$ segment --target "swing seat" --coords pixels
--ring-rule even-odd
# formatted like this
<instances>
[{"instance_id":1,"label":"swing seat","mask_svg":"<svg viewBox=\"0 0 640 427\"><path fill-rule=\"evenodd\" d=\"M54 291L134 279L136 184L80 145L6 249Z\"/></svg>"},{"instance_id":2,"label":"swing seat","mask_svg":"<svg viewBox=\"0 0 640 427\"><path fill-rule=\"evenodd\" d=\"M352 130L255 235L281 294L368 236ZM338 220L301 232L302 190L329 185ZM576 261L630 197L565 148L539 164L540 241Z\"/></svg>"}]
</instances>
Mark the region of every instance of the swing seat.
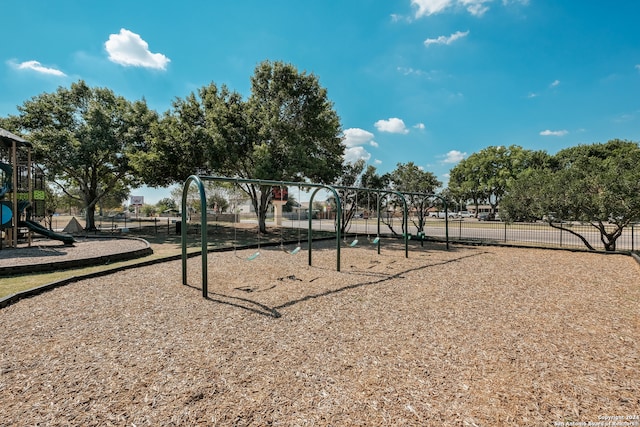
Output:
<instances>
[{"instance_id":1,"label":"swing seat","mask_svg":"<svg viewBox=\"0 0 640 427\"><path fill-rule=\"evenodd\" d=\"M285 252L291 255L294 255L298 253L301 249L301 247L299 246L290 251L286 249L283 245L281 245L281 249Z\"/></svg>"},{"instance_id":2,"label":"swing seat","mask_svg":"<svg viewBox=\"0 0 640 427\"><path fill-rule=\"evenodd\" d=\"M380 240L380 237L376 237L372 242L373 244L377 244Z\"/></svg>"},{"instance_id":3,"label":"swing seat","mask_svg":"<svg viewBox=\"0 0 640 427\"><path fill-rule=\"evenodd\" d=\"M260 257L260 252L255 252L255 253L251 255L246 259L250 261L256 259L259 255Z\"/></svg>"},{"instance_id":4,"label":"swing seat","mask_svg":"<svg viewBox=\"0 0 640 427\"><path fill-rule=\"evenodd\" d=\"M352 242L351 242L349 246L351 247L355 247L358 243L358 239L356 239Z\"/></svg>"}]
</instances>

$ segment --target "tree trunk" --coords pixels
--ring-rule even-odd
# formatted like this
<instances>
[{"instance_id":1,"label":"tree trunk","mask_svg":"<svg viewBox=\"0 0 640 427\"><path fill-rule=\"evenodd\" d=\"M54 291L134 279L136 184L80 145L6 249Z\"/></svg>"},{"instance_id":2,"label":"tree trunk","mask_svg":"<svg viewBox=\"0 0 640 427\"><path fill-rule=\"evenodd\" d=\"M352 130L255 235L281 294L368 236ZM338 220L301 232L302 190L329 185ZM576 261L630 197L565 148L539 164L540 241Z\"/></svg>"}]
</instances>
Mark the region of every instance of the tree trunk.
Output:
<instances>
[{"instance_id":1,"label":"tree trunk","mask_svg":"<svg viewBox=\"0 0 640 427\"><path fill-rule=\"evenodd\" d=\"M268 206L263 206L261 203L257 217L258 216L259 233L264 234L266 233L266 215Z\"/></svg>"},{"instance_id":2,"label":"tree trunk","mask_svg":"<svg viewBox=\"0 0 640 427\"><path fill-rule=\"evenodd\" d=\"M269 208L271 196L271 186L260 186L259 193L257 193L254 185L253 189L253 193L257 201L258 197L259 197L258 205L256 210L258 219L259 233L264 234L267 232L266 225L266 216Z\"/></svg>"},{"instance_id":3,"label":"tree trunk","mask_svg":"<svg viewBox=\"0 0 640 427\"><path fill-rule=\"evenodd\" d=\"M565 227L560 226L550 222L547 223L553 228L557 228L556 229L565 231L579 238L588 249L594 251L595 249L586 239L585 237L574 231Z\"/></svg>"},{"instance_id":4,"label":"tree trunk","mask_svg":"<svg viewBox=\"0 0 640 427\"><path fill-rule=\"evenodd\" d=\"M616 243L617 239L622 233L624 227L617 226L615 231L611 233L607 233L604 223L601 222L600 221L596 227L600 232L601 240L604 246L605 251L612 252L616 250Z\"/></svg>"},{"instance_id":5,"label":"tree trunk","mask_svg":"<svg viewBox=\"0 0 640 427\"><path fill-rule=\"evenodd\" d=\"M93 231L97 230L96 226L95 225L95 205L91 204L90 204L86 206L85 219L86 223L85 230L88 231Z\"/></svg>"}]
</instances>

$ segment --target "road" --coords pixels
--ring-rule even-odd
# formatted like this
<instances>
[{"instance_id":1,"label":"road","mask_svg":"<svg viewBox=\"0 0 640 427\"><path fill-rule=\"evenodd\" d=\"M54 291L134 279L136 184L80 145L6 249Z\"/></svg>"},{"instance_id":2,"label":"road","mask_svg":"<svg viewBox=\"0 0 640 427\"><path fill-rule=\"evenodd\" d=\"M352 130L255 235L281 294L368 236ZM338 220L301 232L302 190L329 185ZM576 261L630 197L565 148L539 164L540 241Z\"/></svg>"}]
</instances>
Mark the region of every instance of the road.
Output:
<instances>
[{"instance_id":1,"label":"road","mask_svg":"<svg viewBox=\"0 0 640 427\"><path fill-rule=\"evenodd\" d=\"M480 240L507 243L523 243L535 245L574 248L586 248L583 242L576 236L567 231L555 229L544 223L518 223L510 224L502 222L481 222L473 219L449 220L449 240ZM617 250L637 250L640 246L640 227L627 227L617 241ZM375 219L367 220L360 219L350 224L348 233L367 235L376 235L377 222ZM600 238L600 234L594 227L581 225L572 225L572 229L578 232L596 249L604 249ZM445 239L445 221L428 219L424 230L427 236ZM334 222L330 220L312 220L312 226L314 230L334 231ZM285 220L282 226L295 228L300 227L307 229L308 224L307 220L295 220L289 221ZM395 218L394 223L394 228L399 234L401 221ZM389 230L387 226L381 223L381 234L388 234ZM417 228L410 222L409 232L416 235Z\"/></svg>"}]
</instances>

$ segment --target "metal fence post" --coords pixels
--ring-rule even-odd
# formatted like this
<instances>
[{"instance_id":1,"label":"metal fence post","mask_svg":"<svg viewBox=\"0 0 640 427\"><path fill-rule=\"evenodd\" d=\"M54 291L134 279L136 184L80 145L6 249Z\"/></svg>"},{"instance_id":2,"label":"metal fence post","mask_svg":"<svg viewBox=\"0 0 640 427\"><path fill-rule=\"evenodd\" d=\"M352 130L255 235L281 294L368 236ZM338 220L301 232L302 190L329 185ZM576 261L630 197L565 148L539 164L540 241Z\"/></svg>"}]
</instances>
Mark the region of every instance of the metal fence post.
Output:
<instances>
[{"instance_id":1,"label":"metal fence post","mask_svg":"<svg viewBox=\"0 0 640 427\"><path fill-rule=\"evenodd\" d=\"M562 242L563 244L562 239L563 236L562 231L563 231L561 227L560 229L559 227L560 237L560 241L559 246L562 247ZM561 226L562 227L562 223Z\"/></svg>"},{"instance_id":2,"label":"metal fence post","mask_svg":"<svg viewBox=\"0 0 640 427\"><path fill-rule=\"evenodd\" d=\"M504 241L506 244L507 240L507 222L504 222Z\"/></svg>"}]
</instances>

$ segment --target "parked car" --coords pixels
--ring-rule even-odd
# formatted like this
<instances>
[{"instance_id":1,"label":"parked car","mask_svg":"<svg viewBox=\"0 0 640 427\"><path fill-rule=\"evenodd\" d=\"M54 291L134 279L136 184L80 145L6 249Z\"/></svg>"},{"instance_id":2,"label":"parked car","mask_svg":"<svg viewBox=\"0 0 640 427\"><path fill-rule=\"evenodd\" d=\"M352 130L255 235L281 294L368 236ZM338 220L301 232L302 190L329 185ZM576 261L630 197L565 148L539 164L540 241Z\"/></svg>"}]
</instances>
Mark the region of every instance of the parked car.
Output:
<instances>
[{"instance_id":1,"label":"parked car","mask_svg":"<svg viewBox=\"0 0 640 427\"><path fill-rule=\"evenodd\" d=\"M469 218L474 216L473 214L468 211L460 211L456 213L456 216L459 218Z\"/></svg>"},{"instance_id":2,"label":"parked car","mask_svg":"<svg viewBox=\"0 0 640 427\"><path fill-rule=\"evenodd\" d=\"M480 213L478 216L478 220L481 221L491 221L495 220L495 215L492 213Z\"/></svg>"},{"instance_id":3,"label":"parked car","mask_svg":"<svg viewBox=\"0 0 640 427\"><path fill-rule=\"evenodd\" d=\"M123 212L117 212L119 213L115 213L108 216L110 218L118 220L118 219L122 220L123 219L128 218L131 216L127 213Z\"/></svg>"},{"instance_id":4,"label":"parked car","mask_svg":"<svg viewBox=\"0 0 640 427\"><path fill-rule=\"evenodd\" d=\"M436 218L440 218L444 219L445 218L447 213L444 211L440 211L438 212L430 212L429 217ZM455 213L451 212L448 212L448 216L449 218L453 218L455 217Z\"/></svg>"}]
</instances>

